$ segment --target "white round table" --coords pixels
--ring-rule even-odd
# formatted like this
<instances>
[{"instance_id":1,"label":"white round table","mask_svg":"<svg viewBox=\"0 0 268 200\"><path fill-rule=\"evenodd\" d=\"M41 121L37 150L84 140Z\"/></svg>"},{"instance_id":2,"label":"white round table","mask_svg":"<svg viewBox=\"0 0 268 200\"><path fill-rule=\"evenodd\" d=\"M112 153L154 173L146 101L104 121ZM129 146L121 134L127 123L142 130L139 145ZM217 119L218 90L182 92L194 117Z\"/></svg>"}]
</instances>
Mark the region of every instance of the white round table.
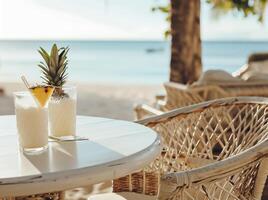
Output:
<instances>
[{"instance_id":1,"label":"white round table","mask_svg":"<svg viewBox=\"0 0 268 200\"><path fill-rule=\"evenodd\" d=\"M160 152L161 148L159 136L151 129L136 123L111 119L80 116L77 117L77 135L89 138L90 140L57 142L49 142L49 146L46 151L38 155L27 155L20 151L18 146L15 116L0 116L0 196L16 196L65 190L81 186L93 184L121 177L141 168L151 162Z\"/></svg>"}]
</instances>

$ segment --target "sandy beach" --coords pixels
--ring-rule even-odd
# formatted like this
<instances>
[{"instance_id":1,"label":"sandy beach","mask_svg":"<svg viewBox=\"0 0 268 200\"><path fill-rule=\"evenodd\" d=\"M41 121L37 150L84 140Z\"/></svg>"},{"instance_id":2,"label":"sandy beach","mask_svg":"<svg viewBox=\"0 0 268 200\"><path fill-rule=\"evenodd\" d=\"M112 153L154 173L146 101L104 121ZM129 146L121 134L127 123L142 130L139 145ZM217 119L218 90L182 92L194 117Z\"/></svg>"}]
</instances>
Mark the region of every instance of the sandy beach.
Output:
<instances>
[{"instance_id":1,"label":"sandy beach","mask_svg":"<svg viewBox=\"0 0 268 200\"><path fill-rule=\"evenodd\" d=\"M126 120L134 120L133 110L133 106L138 103L147 103L153 101L154 95L162 91L161 85L132 85L106 84L76 83L71 84L77 86L78 96L77 115L86 115ZM17 82L0 82L0 87L5 90L5 95L0 96L0 115L14 114L14 109L12 93L18 91L25 90L25 86L21 83Z\"/></svg>"},{"instance_id":2,"label":"sandy beach","mask_svg":"<svg viewBox=\"0 0 268 200\"><path fill-rule=\"evenodd\" d=\"M154 98L155 94L162 92L163 88L159 85L136 85L98 84L72 83L77 86L78 96L77 114L82 115L86 115L126 120L130 120L130 121L134 119L133 106L138 103L145 103L152 102ZM0 82L0 87L5 90L5 95L0 96L0 115L14 114L14 106L12 92L18 91L25 90L25 86L21 83L15 82ZM88 196L97 192L107 192L111 191L111 182L105 182L107 183L102 183L92 186L81 188L74 189L66 192L66 200L87 199Z\"/></svg>"}]
</instances>

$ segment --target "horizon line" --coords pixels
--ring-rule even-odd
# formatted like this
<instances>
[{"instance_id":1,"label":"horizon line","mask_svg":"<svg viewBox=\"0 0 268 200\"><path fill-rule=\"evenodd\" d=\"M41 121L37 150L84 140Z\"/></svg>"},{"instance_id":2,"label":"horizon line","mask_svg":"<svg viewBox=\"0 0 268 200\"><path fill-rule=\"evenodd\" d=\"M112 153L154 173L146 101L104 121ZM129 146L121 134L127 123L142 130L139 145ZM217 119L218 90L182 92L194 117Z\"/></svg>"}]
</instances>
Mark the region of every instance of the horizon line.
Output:
<instances>
[{"instance_id":1,"label":"horizon line","mask_svg":"<svg viewBox=\"0 0 268 200\"><path fill-rule=\"evenodd\" d=\"M72 38L68 39L10 39L0 38L0 42L16 42L14 41L21 42L31 42L35 41L46 42L56 41L61 42L65 41L80 42L86 41L89 42L171 42L170 39L70 39ZM239 39L241 40L233 39L204 39L200 41L203 42L268 42L268 38L267 40L255 40L249 39L251 40Z\"/></svg>"}]
</instances>

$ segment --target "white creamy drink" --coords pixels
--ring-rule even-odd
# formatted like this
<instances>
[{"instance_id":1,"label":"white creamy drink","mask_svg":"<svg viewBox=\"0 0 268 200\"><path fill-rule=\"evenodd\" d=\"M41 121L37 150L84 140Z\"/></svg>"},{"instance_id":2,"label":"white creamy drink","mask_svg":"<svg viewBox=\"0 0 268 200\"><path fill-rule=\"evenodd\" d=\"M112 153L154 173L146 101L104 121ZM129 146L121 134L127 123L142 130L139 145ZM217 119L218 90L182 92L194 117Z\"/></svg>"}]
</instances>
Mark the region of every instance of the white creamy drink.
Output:
<instances>
[{"instance_id":1,"label":"white creamy drink","mask_svg":"<svg viewBox=\"0 0 268 200\"><path fill-rule=\"evenodd\" d=\"M32 105L26 105L18 103L16 103L15 106L16 118L17 122L17 126L19 138L19 142L21 146L24 150L38 148L46 148L48 143L48 109Z\"/></svg>"},{"instance_id":2,"label":"white creamy drink","mask_svg":"<svg viewBox=\"0 0 268 200\"><path fill-rule=\"evenodd\" d=\"M63 136L70 136L75 135L76 129L76 98L66 97L63 98L58 100L56 99L52 99L49 103L48 108L49 106L49 117L50 135L58 137Z\"/></svg>"}]
</instances>

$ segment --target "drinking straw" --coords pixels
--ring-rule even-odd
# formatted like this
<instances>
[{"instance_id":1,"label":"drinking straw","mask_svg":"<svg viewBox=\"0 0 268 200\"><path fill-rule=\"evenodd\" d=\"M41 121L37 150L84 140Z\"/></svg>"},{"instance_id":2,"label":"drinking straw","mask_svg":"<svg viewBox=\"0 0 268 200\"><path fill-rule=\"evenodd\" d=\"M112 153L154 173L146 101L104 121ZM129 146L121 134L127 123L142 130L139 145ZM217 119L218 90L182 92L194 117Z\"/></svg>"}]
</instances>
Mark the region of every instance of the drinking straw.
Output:
<instances>
[{"instance_id":1,"label":"drinking straw","mask_svg":"<svg viewBox=\"0 0 268 200\"><path fill-rule=\"evenodd\" d=\"M30 85L27 80L25 76L21 76L21 78L24 84L29 91L31 95L38 107L41 107L40 103L38 101L33 95L30 89Z\"/></svg>"},{"instance_id":2,"label":"drinking straw","mask_svg":"<svg viewBox=\"0 0 268 200\"><path fill-rule=\"evenodd\" d=\"M25 76L21 76L21 78L23 82L28 89L30 88L30 86Z\"/></svg>"}]
</instances>

